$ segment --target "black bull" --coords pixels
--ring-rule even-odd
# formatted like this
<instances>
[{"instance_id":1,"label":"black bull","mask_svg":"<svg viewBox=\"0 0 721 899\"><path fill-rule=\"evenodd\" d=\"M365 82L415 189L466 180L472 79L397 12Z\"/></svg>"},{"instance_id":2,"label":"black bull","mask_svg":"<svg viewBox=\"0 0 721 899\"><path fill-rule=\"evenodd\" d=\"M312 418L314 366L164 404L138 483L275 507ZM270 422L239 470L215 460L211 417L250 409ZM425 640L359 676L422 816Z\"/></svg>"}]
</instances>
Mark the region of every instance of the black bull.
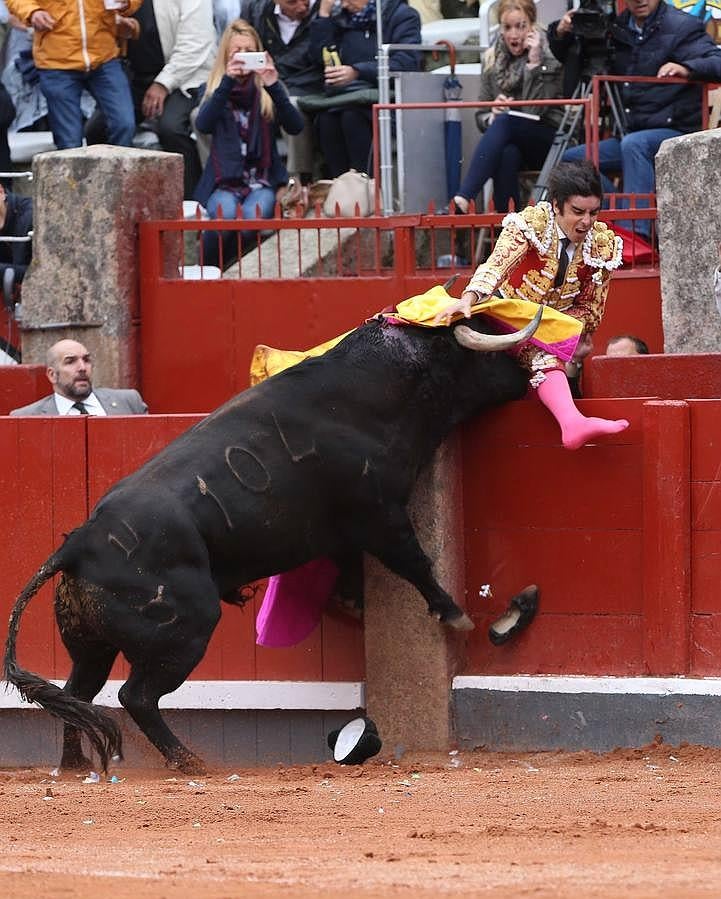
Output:
<instances>
[{"instance_id":1,"label":"black bull","mask_svg":"<svg viewBox=\"0 0 721 899\"><path fill-rule=\"evenodd\" d=\"M105 683L118 652L127 658L131 673L119 692L120 702L169 764L190 773L202 770L202 763L170 730L157 709L160 697L178 688L202 658L221 613L221 599L236 603L239 587L323 555L341 560L365 550L419 589L434 616L453 627L470 628L472 622L437 583L430 562L418 542L406 508L417 475L452 428L484 408L523 396L527 377L505 352L472 351L460 345L482 341L483 327L475 318L469 325L428 329L396 326L376 319L363 325L323 357L308 360L236 396L112 488L99 502L86 523L72 531L21 592L11 614L4 664L5 675L26 700L37 703L65 722L62 767L89 766L81 748L81 734L86 734L106 770L110 758L121 754L121 734L114 718L91 702ZM62 571L55 597L56 620L73 665L63 689L16 665L16 642L21 614L41 584ZM493 348L528 338L536 322L517 335L490 337Z\"/></svg>"}]
</instances>

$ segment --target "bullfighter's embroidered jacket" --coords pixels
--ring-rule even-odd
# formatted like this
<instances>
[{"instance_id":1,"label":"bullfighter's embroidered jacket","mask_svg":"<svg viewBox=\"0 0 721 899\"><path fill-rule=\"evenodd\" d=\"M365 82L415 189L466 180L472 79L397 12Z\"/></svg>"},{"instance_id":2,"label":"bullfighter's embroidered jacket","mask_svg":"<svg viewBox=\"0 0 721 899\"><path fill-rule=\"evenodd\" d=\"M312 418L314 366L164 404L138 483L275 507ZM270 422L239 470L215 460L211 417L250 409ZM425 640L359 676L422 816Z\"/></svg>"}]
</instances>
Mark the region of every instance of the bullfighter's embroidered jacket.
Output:
<instances>
[{"instance_id":1,"label":"bullfighter's embroidered jacket","mask_svg":"<svg viewBox=\"0 0 721 899\"><path fill-rule=\"evenodd\" d=\"M549 203L542 202L516 213L509 213L503 220L503 230L489 258L477 268L466 289L476 292L480 299L497 293L506 298L522 299L553 307L582 322L585 334L595 331L603 315L611 274L622 262L622 240L603 222L595 222L582 244L578 245L573 258L569 263L563 283L558 289L553 286L559 264L559 236L554 213Z\"/></svg>"}]
</instances>

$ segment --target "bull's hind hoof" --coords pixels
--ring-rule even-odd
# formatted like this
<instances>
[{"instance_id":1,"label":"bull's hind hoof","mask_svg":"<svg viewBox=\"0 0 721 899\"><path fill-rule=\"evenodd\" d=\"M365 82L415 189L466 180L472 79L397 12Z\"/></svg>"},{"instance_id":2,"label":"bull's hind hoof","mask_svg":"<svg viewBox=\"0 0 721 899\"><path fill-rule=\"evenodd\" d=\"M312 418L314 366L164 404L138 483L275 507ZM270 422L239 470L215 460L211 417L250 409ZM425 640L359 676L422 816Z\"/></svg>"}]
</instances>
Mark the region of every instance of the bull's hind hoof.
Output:
<instances>
[{"instance_id":1,"label":"bull's hind hoof","mask_svg":"<svg viewBox=\"0 0 721 899\"><path fill-rule=\"evenodd\" d=\"M192 753L188 752L187 754L175 756L167 760L167 767L181 772L187 775L194 775L196 776L205 775L209 772L203 761Z\"/></svg>"},{"instance_id":2,"label":"bull's hind hoof","mask_svg":"<svg viewBox=\"0 0 721 899\"><path fill-rule=\"evenodd\" d=\"M474 629L475 625L467 614L462 611L459 615L452 618L443 619L443 623L456 630L463 631L469 631Z\"/></svg>"},{"instance_id":3,"label":"bull's hind hoof","mask_svg":"<svg viewBox=\"0 0 721 899\"><path fill-rule=\"evenodd\" d=\"M511 599L508 608L504 614L492 624L489 630L489 639L495 645L500 645L508 641L519 632L527 627L535 616L537 610L539 591L536 585L530 585Z\"/></svg>"}]
</instances>

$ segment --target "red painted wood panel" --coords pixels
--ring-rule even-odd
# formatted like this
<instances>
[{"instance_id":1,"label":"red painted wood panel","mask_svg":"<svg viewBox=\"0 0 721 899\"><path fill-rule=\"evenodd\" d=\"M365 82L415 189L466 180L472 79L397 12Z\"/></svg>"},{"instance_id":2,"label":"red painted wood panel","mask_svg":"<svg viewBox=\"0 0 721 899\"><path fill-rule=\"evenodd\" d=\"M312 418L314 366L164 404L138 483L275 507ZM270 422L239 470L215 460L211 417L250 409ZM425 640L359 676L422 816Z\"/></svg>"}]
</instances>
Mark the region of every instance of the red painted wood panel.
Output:
<instances>
[{"instance_id":1,"label":"red painted wood panel","mask_svg":"<svg viewBox=\"0 0 721 899\"><path fill-rule=\"evenodd\" d=\"M693 400L689 402L692 432L691 455L691 480L698 482L717 482L721 480L721 402L714 400ZM717 384L716 393L721 397L721 378Z\"/></svg>"},{"instance_id":2,"label":"red painted wood panel","mask_svg":"<svg viewBox=\"0 0 721 899\"><path fill-rule=\"evenodd\" d=\"M9 525L7 535L13 538L3 541L0 558L4 575L3 605L8 613L18 593L48 556L60 545L63 534L82 522L86 515L85 477L87 460L83 421L79 419L56 419L27 418L23 419L5 419L2 423L3 464L0 475ZM46 585L32 602L23 617L18 644L18 658L21 665L49 677L64 676L68 669L68 662L55 628L51 585ZM6 633L6 615L3 615L3 639Z\"/></svg>"},{"instance_id":3,"label":"red painted wood panel","mask_svg":"<svg viewBox=\"0 0 721 899\"><path fill-rule=\"evenodd\" d=\"M714 530L721 530L721 481L706 481L704 482L693 482L691 486L692 508L692 526L695 531Z\"/></svg>"},{"instance_id":4,"label":"red painted wood panel","mask_svg":"<svg viewBox=\"0 0 721 899\"><path fill-rule=\"evenodd\" d=\"M143 302L141 362L143 395L152 412L208 412L248 385L250 363L255 345L262 343L286 349L307 349L357 326L366 318L398 299L392 278L348 279L341 280L255 281L251 285L244 281L222 280L202 283L161 282ZM169 335L188 335L188 354L179 353L177 340L167 340Z\"/></svg>"},{"instance_id":5,"label":"red painted wood panel","mask_svg":"<svg viewBox=\"0 0 721 899\"><path fill-rule=\"evenodd\" d=\"M721 530L708 530L706 531L695 531L692 535L692 552L691 556L692 574L692 608L695 613L721 613ZM721 656L718 664L721 671Z\"/></svg>"},{"instance_id":6,"label":"red painted wood panel","mask_svg":"<svg viewBox=\"0 0 721 899\"><path fill-rule=\"evenodd\" d=\"M691 595L690 446L690 418L688 404L682 401L649 401L644 408L643 505L644 509L644 656L650 675L686 674L689 668Z\"/></svg>"},{"instance_id":7,"label":"red painted wood panel","mask_svg":"<svg viewBox=\"0 0 721 899\"><path fill-rule=\"evenodd\" d=\"M49 394L50 386L45 373L47 368L42 365L10 365L0 367L0 415L6 415L12 410L31 403Z\"/></svg>"},{"instance_id":8,"label":"red painted wood panel","mask_svg":"<svg viewBox=\"0 0 721 899\"><path fill-rule=\"evenodd\" d=\"M675 354L671 355L642 355L623 357L613 357L599 356L584 365L583 385L584 395L591 397L656 397L663 399L716 398L721 391L721 354Z\"/></svg>"},{"instance_id":9,"label":"red painted wood panel","mask_svg":"<svg viewBox=\"0 0 721 899\"><path fill-rule=\"evenodd\" d=\"M691 675L701 677L718 677L721 672L721 614L698 614L692 616L691 629Z\"/></svg>"},{"instance_id":10,"label":"red painted wood panel","mask_svg":"<svg viewBox=\"0 0 721 899\"><path fill-rule=\"evenodd\" d=\"M632 676L645 674L642 651L643 635L643 622L640 616L580 615L539 615L530 627L516 639L499 647L493 646L487 638L487 631L492 619L488 618L477 623L479 636L465 674L492 674L501 675L524 674L571 674Z\"/></svg>"}]
</instances>

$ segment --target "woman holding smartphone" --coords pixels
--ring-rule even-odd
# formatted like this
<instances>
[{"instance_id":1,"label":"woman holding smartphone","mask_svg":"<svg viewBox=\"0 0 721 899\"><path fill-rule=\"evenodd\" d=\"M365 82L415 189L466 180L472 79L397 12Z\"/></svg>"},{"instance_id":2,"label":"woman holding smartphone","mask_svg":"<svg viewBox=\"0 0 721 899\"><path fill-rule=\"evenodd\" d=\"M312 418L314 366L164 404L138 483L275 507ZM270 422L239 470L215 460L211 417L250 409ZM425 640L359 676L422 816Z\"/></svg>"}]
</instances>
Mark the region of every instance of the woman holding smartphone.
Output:
<instances>
[{"instance_id":1,"label":"woman holding smartphone","mask_svg":"<svg viewBox=\"0 0 721 899\"><path fill-rule=\"evenodd\" d=\"M512 198L516 209L520 209L519 170L541 168L550 148L563 112L563 107L521 107L511 110L502 105L481 112L476 118L483 135L476 148L458 194L452 198L457 211L465 213L488 179L493 178L494 204L497 211L507 211ZM545 30L536 22L536 8L533 0L501 0L498 8L499 30L497 39L484 55L479 100L495 101L553 99L561 96L562 68L549 49Z\"/></svg>"},{"instance_id":2,"label":"woman holding smartphone","mask_svg":"<svg viewBox=\"0 0 721 899\"><path fill-rule=\"evenodd\" d=\"M220 40L217 56L206 85L200 88L201 103L195 125L199 132L211 135L210 154L193 197L204 206L211 217L237 218L239 207L245 219L272 217L278 189L288 184L288 174L278 153L275 136L276 122L290 134L297 134L303 129L303 118L293 105L279 78L272 59L263 49L258 34L245 20L237 19L226 28ZM203 233L203 264L226 267L238 257L238 231ZM240 232L241 244L251 240L255 232Z\"/></svg>"}]
</instances>

